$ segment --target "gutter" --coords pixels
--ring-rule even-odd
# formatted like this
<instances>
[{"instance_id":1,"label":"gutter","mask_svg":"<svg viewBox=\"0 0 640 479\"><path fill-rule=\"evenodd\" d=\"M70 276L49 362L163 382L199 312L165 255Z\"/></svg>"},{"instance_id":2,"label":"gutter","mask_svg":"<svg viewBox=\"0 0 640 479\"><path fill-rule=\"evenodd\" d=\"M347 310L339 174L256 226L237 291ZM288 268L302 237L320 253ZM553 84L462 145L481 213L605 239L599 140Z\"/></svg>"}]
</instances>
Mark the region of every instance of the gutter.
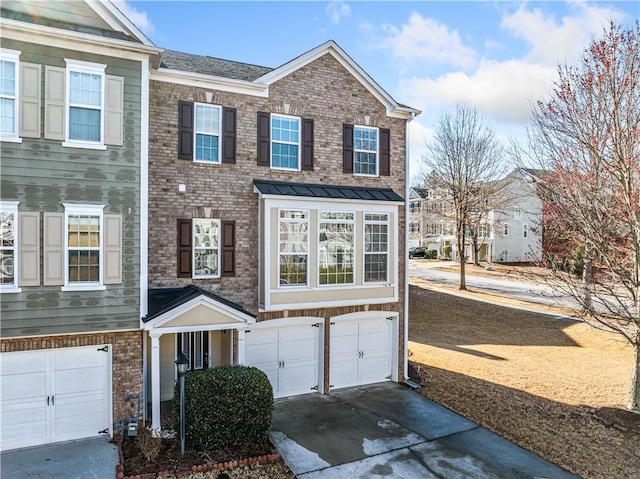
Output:
<instances>
[{"instance_id":1,"label":"gutter","mask_svg":"<svg viewBox=\"0 0 640 479\"><path fill-rule=\"evenodd\" d=\"M416 116L416 112L411 112L406 124L405 141L405 152L406 156L405 165L405 227L404 258L405 262L404 279L405 290L404 299L403 330L404 336L404 346L403 369L404 380L408 381L408 327L409 305L409 282L408 259L408 252L409 230L408 226L409 208L410 172L409 124Z\"/></svg>"}]
</instances>

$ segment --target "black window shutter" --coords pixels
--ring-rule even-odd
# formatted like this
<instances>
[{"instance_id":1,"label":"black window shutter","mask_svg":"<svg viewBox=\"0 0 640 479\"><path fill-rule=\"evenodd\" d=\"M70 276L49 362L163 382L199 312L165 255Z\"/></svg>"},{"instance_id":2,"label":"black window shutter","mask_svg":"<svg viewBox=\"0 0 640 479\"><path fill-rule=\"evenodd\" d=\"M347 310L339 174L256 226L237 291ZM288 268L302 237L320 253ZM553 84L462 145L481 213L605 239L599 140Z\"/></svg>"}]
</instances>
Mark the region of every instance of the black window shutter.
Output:
<instances>
[{"instance_id":1,"label":"black window shutter","mask_svg":"<svg viewBox=\"0 0 640 479\"><path fill-rule=\"evenodd\" d=\"M192 275L192 221L188 219L177 219L177 277L183 278L186 277L190 278Z\"/></svg>"},{"instance_id":2,"label":"black window shutter","mask_svg":"<svg viewBox=\"0 0 640 479\"><path fill-rule=\"evenodd\" d=\"M301 169L305 171L314 171L314 119L302 119L302 165Z\"/></svg>"},{"instance_id":3,"label":"black window shutter","mask_svg":"<svg viewBox=\"0 0 640 479\"><path fill-rule=\"evenodd\" d=\"M257 112L257 166L270 166L270 114L265 112Z\"/></svg>"},{"instance_id":4,"label":"black window shutter","mask_svg":"<svg viewBox=\"0 0 640 479\"><path fill-rule=\"evenodd\" d=\"M194 106L192 102L179 101L178 136L178 158L184 160L193 160L193 138Z\"/></svg>"},{"instance_id":5,"label":"black window shutter","mask_svg":"<svg viewBox=\"0 0 640 479\"><path fill-rule=\"evenodd\" d=\"M232 108L223 108L222 117L222 163L227 163L236 164L236 109Z\"/></svg>"},{"instance_id":6,"label":"black window shutter","mask_svg":"<svg viewBox=\"0 0 640 479\"><path fill-rule=\"evenodd\" d=\"M221 276L226 277L235 276L235 265L236 261L235 256L235 221L221 221L222 231L222 272Z\"/></svg>"},{"instance_id":7,"label":"black window shutter","mask_svg":"<svg viewBox=\"0 0 640 479\"><path fill-rule=\"evenodd\" d=\"M343 124L343 173L353 173L354 169L354 125L350 124Z\"/></svg>"},{"instance_id":8,"label":"black window shutter","mask_svg":"<svg viewBox=\"0 0 640 479\"><path fill-rule=\"evenodd\" d=\"M380 133L380 148L379 155L380 153L379 164L379 175L384 176L390 176L390 130L381 128L379 131Z\"/></svg>"}]
</instances>

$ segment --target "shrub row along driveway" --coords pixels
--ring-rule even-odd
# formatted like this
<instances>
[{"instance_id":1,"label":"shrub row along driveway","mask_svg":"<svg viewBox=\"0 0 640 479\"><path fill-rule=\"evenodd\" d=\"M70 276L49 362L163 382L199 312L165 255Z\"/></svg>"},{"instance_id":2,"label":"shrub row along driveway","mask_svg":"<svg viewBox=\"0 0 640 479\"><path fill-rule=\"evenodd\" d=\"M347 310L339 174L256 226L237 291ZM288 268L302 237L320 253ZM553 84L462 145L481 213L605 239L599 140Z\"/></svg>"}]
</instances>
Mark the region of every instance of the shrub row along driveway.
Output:
<instances>
[{"instance_id":1,"label":"shrub row along driveway","mask_svg":"<svg viewBox=\"0 0 640 479\"><path fill-rule=\"evenodd\" d=\"M424 395L584 478L638 477L640 469L640 436L605 426L591 415L590 408L600 406L623 406L626 402L632 362L632 349L614 334L594 329L583 323L557 319L528 312L485 303L412 286L410 294L410 362L421 365L424 387L420 390Z\"/></svg>"}]
</instances>

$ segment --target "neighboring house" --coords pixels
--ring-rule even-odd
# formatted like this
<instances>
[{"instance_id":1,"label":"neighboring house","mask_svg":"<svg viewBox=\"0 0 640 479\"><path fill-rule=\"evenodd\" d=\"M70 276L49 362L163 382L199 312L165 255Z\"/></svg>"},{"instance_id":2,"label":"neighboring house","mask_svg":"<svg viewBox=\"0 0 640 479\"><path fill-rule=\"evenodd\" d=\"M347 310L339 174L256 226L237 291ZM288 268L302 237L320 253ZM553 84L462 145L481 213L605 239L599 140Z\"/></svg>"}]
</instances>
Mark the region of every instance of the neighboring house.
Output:
<instances>
[{"instance_id":1,"label":"neighboring house","mask_svg":"<svg viewBox=\"0 0 640 479\"><path fill-rule=\"evenodd\" d=\"M114 424L138 415L142 397L142 333L139 319L147 314L146 241L146 191L148 96L148 72L159 60L160 51L109 2L78 1L30 2L3 0L0 24L0 129L2 173L0 209L1 244L1 297L0 414L1 446L3 450L111 433Z\"/></svg>"},{"instance_id":2,"label":"neighboring house","mask_svg":"<svg viewBox=\"0 0 640 479\"><path fill-rule=\"evenodd\" d=\"M191 370L229 364L256 365L268 375L276 397L308 393L329 393L332 389L387 380L403 381L406 374L405 229L406 125L420 111L398 104L383 90L332 40L275 69L166 50L160 68L151 73L150 127L149 314L144 320L146 381L153 427L160 426L160 402L172 399L177 370L173 361L182 351L189 356Z\"/></svg>"},{"instance_id":3,"label":"neighboring house","mask_svg":"<svg viewBox=\"0 0 640 479\"><path fill-rule=\"evenodd\" d=\"M478 225L479 262L508 262L512 263L537 261L541 259L542 251L542 203L535 190L535 178L530 170L516 169L499 181L502 185L496 197L496 203L483 214L487 219ZM451 259L458 257L455 227L455 220L452 201L441 189L411 187L409 197L409 231L410 245L421 246L438 251L438 256L442 257L442 247L448 245L452 247ZM467 233L465 255L470 262L472 258L472 246L469 233Z\"/></svg>"}]
</instances>

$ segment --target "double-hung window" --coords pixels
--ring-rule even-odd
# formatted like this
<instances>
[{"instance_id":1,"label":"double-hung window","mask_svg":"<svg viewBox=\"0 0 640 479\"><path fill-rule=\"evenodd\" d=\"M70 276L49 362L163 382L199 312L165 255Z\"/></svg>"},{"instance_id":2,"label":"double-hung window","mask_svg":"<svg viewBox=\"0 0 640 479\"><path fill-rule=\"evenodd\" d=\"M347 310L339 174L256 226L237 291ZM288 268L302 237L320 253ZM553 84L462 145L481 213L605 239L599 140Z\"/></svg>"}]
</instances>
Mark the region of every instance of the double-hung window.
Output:
<instances>
[{"instance_id":1,"label":"double-hung window","mask_svg":"<svg viewBox=\"0 0 640 479\"><path fill-rule=\"evenodd\" d=\"M0 290L4 290L16 288L17 284L15 272L17 271L17 233L17 219L18 213L17 206L18 202L2 202L0 210Z\"/></svg>"},{"instance_id":2,"label":"double-hung window","mask_svg":"<svg viewBox=\"0 0 640 479\"><path fill-rule=\"evenodd\" d=\"M293 170L299 170L300 160L300 118L273 114L271 116L271 168Z\"/></svg>"},{"instance_id":3,"label":"double-hung window","mask_svg":"<svg viewBox=\"0 0 640 479\"><path fill-rule=\"evenodd\" d=\"M19 83L18 79L19 71L19 58L20 52L11 50L0 49L0 139L7 141L18 141L18 117Z\"/></svg>"},{"instance_id":4,"label":"double-hung window","mask_svg":"<svg viewBox=\"0 0 640 479\"><path fill-rule=\"evenodd\" d=\"M388 214L383 214L365 213L364 218L364 282L388 282L389 234Z\"/></svg>"},{"instance_id":5,"label":"double-hung window","mask_svg":"<svg viewBox=\"0 0 640 479\"><path fill-rule=\"evenodd\" d=\"M193 278L207 278L220 276L220 256L219 252L220 242L220 220L210 219L193 219Z\"/></svg>"},{"instance_id":6,"label":"double-hung window","mask_svg":"<svg viewBox=\"0 0 640 479\"><path fill-rule=\"evenodd\" d=\"M279 284L282 286L300 286L308 284L308 262L309 240L309 212L300 210L280 210L279 215Z\"/></svg>"},{"instance_id":7,"label":"double-hung window","mask_svg":"<svg viewBox=\"0 0 640 479\"><path fill-rule=\"evenodd\" d=\"M527 238L528 236L528 224L524 223L526 224L523 224L523 238Z\"/></svg>"},{"instance_id":8,"label":"double-hung window","mask_svg":"<svg viewBox=\"0 0 640 479\"><path fill-rule=\"evenodd\" d=\"M104 143L104 107L105 73L106 65L102 65L72 60L66 60L67 70L67 113L66 146L103 147Z\"/></svg>"},{"instance_id":9,"label":"double-hung window","mask_svg":"<svg viewBox=\"0 0 640 479\"><path fill-rule=\"evenodd\" d=\"M319 258L319 285L348 284L354 284L354 243L355 217L354 213L328 212L319 212L319 238L318 242Z\"/></svg>"},{"instance_id":10,"label":"double-hung window","mask_svg":"<svg viewBox=\"0 0 640 479\"><path fill-rule=\"evenodd\" d=\"M377 176L378 172L378 130L375 128L359 126L354 126L354 174L372 176Z\"/></svg>"},{"instance_id":11,"label":"double-hung window","mask_svg":"<svg viewBox=\"0 0 640 479\"><path fill-rule=\"evenodd\" d=\"M195 129L194 133L195 141L195 155L194 160L197 161L217 163L221 162L220 134L221 126L221 107L202 104L195 104Z\"/></svg>"},{"instance_id":12,"label":"double-hung window","mask_svg":"<svg viewBox=\"0 0 640 479\"><path fill-rule=\"evenodd\" d=\"M514 209L513 216L514 214L514 219L521 219L521 208L519 207L515 207Z\"/></svg>"},{"instance_id":13,"label":"double-hung window","mask_svg":"<svg viewBox=\"0 0 640 479\"><path fill-rule=\"evenodd\" d=\"M83 205L65 205L65 227L66 233L65 237L66 255L66 277L65 286L74 289L94 289L102 287L103 251L103 206Z\"/></svg>"},{"instance_id":14,"label":"double-hung window","mask_svg":"<svg viewBox=\"0 0 640 479\"><path fill-rule=\"evenodd\" d=\"M508 223L504 223L503 226L503 234L504 236L508 236L509 234L509 225Z\"/></svg>"}]
</instances>

